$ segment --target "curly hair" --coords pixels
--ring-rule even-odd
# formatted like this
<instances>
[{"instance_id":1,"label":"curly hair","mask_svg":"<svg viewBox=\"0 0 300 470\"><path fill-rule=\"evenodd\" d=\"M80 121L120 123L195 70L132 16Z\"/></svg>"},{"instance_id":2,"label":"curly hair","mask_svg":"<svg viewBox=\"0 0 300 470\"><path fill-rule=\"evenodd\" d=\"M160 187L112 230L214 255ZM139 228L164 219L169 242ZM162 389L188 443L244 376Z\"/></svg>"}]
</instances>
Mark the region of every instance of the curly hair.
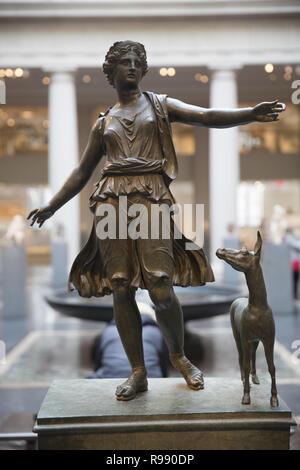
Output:
<instances>
[{"instance_id":1,"label":"curly hair","mask_svg":"<svg viewBox=\"0 0 300 470\"><path fill-rule=\"evenodd\" d=\"M146 74L148 70L146 52L143 44L137 42L126 40L128 41L123 41L115 42L110 48L105 57L105 61L103 64L103 71L105 74L109 83L114 87L114 83L113 78L115 66L117 65L121 57L128 52L131 51L135 52L141 61L142 67L142 77Z\"/></svg>"}]
</instances>

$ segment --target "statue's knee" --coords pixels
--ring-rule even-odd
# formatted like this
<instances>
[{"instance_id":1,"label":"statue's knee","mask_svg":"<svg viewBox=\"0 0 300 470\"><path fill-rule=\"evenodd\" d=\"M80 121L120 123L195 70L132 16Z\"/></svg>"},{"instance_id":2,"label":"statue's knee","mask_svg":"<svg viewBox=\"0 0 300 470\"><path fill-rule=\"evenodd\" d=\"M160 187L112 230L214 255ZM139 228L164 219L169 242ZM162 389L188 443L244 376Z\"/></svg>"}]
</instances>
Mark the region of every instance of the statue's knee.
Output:
<instances>
[{"instance_id":1,"label":"statue's knee","mask_svg":"<svg viewBox=\"0 0 300 470\"><path fill-rule=\"evenodd\" d=\"M150 290L149 291L149 295L156 308L160 310L166 310L171 306L173 299L173 290L171 287L167 286L157 286Z\"/></svg>"},{"instance_id":2,"label":"statue's knee","mask_svg":"<svg viewBox=\"0 0 300 470\"><path fill-rule=\"evenodd\" d=\"M124 295L129 295L131 292L128 279L126 277L118 276L113 276L112 281L111 279L112 288L114 295L119 295L117 296Z\"/></svg>"}]
</instances>

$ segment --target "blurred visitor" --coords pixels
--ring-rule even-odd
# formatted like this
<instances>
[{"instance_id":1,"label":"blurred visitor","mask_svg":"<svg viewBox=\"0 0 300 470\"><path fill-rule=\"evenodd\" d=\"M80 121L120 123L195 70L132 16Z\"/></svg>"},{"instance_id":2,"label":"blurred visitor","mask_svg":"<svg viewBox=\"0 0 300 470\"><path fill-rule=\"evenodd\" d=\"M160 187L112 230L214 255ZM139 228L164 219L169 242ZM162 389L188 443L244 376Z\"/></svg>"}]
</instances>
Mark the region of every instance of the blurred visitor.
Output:
<instances>
[{"instance_id":1,"label":"blurred visitor","mask_svg":"<svg viewBox=\"0 0 300 470\"><path fill-rule=\"evenodd\" d=\"M19 245L23 243L25 239L25 236L26 224L22 215L15 215L9 225L6 233L4 237L4 239L9 241L15 244Z\"/></svg>"},{"instance_id":2,"label":"blurred visitor","mask_svg":"<svg viewBox=\"0 0 300 470\"><path fill-rule=\"evenodd\" d=\"M126 378L131 375L131 367L125 352L114 320L113 319L100 336L96 340L93 349L93 360L95 367L95 372L86 378ZM138 307L141 314L143 329L143 342L145 362L148 378L154 378L167 377L169 364L168 354L168 350L161 332L156 322L154 311L150 305L141 302L137 302Z\"/></svg>"},{"instance_id":3,"label":"blurred visitor","mask_svg":"<svg viewBox=\"0 0 300 470\"><path fill-rule=\"evenodd\" d=\"M291 229L287 229L285 239L285 243L287 243L290 249L291 263L292 271L293 275L294 289L294 298L297 299L298 297L298 285L299 281L300 261L300 239L297 239L293 234Z\"/></svg>"},{"instance_id":4,"label":"blurred visitor","mask_svg":"<svg viewBox=\"0 0 300 470\"><path fill-rule=\"evenodd\" d=\"M278 204L277 204L273 207L272 218L271 216L270 227L270 240L275 244L281 244L284 238L284 237L286 230L286 223L285 218L286 212L284 208Z\"/></svg>"}]
</instances>

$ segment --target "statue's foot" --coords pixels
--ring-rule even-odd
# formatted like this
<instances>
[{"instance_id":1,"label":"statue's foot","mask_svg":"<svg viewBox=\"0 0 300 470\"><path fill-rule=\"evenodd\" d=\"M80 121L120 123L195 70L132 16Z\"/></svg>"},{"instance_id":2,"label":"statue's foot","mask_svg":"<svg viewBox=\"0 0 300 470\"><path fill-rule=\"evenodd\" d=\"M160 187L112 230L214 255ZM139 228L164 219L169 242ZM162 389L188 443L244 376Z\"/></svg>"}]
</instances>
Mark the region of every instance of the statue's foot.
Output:
<instances>
[{"instance_id":1,"label":"statue's foot","mask_svg":"<svg viewBox=\"0 0 300 470\"><path fill-rule=\"evenodd\" d=\"M255 372L255 374L251 374L252 382L254 384L260 384L260 382L258 376L256 374Z\"/></svg>"},{"instance_id":2,"label":"statue's foot","mask_svg":"<svg viewBox=\"0 0 300 470\"><path fill-rule=\"evenodd\" d=\"M173 366L182 374L185 379L187 384L191 389L196 390L204 389L204 384L203 373L188 360L184 355L180 354L170 354L170 360Z\"/></svg>"},{"instance_id":3,"label":"statue's foot","mask_svg":"<svg viewBox=\"0 0 300 470\"><path fill-rule=\"evenodd\" d=\"M137 394L148 390L148 384L145 372L133 372L131 376L122 384L118 386L115 392L117 400L127 401L135 398Z\"/></svg>"}]
</instances>

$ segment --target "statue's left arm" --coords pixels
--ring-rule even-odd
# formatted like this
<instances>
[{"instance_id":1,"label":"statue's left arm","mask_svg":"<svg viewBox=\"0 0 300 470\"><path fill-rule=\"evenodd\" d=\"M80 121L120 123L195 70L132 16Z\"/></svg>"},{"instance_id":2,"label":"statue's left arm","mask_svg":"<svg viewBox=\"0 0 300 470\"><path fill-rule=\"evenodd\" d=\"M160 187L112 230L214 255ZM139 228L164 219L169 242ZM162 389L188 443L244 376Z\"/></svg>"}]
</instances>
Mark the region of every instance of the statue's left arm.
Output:
<instances>
[{"instance_id":1,"label":"statue's left arm","mask_svg":"<svg viewBox=\"0 0 300 470\"><path fill-rule=\"evenodd\" d=\"M167 97L167 106L170 122L179 122L187 124L203 126L213 128L226 128L246 124L257 121L262 122L270 122L279 120L279 113L285 110L285 105L277 100L272 102L266 102L260 103L253 107L236 109L223 109L211 108L209 109L185 103L179 100Z\"/></svg>"}]
</instances>

